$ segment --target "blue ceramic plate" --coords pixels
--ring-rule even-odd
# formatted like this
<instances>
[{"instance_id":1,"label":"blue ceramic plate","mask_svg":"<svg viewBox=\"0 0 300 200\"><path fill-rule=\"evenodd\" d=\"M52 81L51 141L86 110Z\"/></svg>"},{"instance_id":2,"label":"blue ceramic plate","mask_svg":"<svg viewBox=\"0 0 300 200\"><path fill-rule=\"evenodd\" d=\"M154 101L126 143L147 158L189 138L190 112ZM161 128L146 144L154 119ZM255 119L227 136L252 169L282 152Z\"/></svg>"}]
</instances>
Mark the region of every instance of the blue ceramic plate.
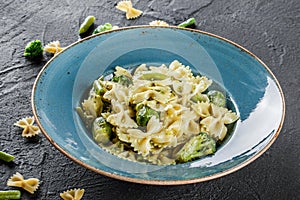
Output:
<instances>
[{"instance_id":1,"label":"blue ceramic plate","mask_svg":"<svg viewBox=\"0 0 300 200\"><path fill-rule=\"evenodd\" d=\"M54 146L71 159L85 167L99 173L110 177L133 182L149 184L166 185L184 184L204 181L223 176L244 167L265 152L276 139L282 126L285 110L284 98L280 87L275 77L265 64L254 55L242 47L228 40L212 34L196 30L185 29L174 27L160 27L140 26L124 28L89 37L73 44L52 58L39 73L33 88L32 99L33 112L43 133ZM107 153L94 142L75 110L82 100L85 93L91 86L92 82L102 74L110 71L117 65L125 67L132 67L142 63L158 65L163 64L168 64L175 59L190 67L195 72L207 76L225 88L226 92L231 97L232 106L240 116L232 135L217 151L213 156L208 157L188 163L168 166L159 166L128 161Z\"/></svg>"}]
</instances>

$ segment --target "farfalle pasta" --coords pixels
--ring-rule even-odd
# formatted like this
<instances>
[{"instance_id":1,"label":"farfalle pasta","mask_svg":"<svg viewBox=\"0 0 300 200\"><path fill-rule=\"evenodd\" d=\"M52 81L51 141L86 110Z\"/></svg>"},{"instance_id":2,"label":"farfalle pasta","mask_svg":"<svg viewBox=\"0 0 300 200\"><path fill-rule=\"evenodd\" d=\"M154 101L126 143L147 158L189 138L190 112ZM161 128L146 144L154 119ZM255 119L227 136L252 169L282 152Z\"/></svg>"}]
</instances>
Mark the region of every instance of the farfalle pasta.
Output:
<instances>
[{"instance_id":1,"label":"farfalle pasta","mask_svg":"<svg viewBox=\"0 0 300 200\"><path fill-rule=\"evenodd\" d=\"M54 41L49 43L44 47L44 51L49 53L56 54L63 50L63 49L65 49L60 46L60 42L58 41Z\"/></svg>"},{"instance_id":2,"label":"farfalle pasta","mask_svg":"<svg viewBox=\"0 0 300 200\"><path fill-rule=\"evenodd\" d=\"M169 26L169 24L164 21L160 20L153 20L155 21L151 21L149 24L149 25L154 26Z\"/></svg>"},{"instance_id":3,"label":"farfalle pasta","mask_svg":"<svg viewBox=\"0 0 300 200\"><path fill-rule=\"evenodd\" d=\"M39 185L39 179L35 178L24 179L24 178L19 172L15 172L17 173L15 174L8 180L7 185L8 186L20 187L32 194L38 189Z\"/></svg>"},{"instance_id":4,"label":"farfalle pasta","mask_svg":"<svg viewBox=\"0 0 300 200\"><path fill-rule=\"evenodd\" d=\"M116 7L118 10L122 10L120 11L126 12L126 18L129 19L133 19L138 17L143 13L142 11L135 8L133 8L132 2L127 0L123 1L118 2L117 6Z\"/></svg>"},{"instance_id":5,"label":"farfalle pasta","mask_svg":"<svg viewBox=\"0 0 300 200\"><path fill-rule=\"evenodd\" d=\"M232 124L239 119L237 114L225 107L215 104L221 97L222 102L226 100L224 95L219 91L209 90L213 81L204 76L194 75L189 67L182 64L176 60L168 65L164 64L160 66L149 66L142 64L130 71L118 66L112 76L101 77L95 81L89 95L77 109L91 131L96 142L103 148L109 152L122 158L134 161L138 161L161 165L165 165L174 164L191 161L214 153L218 144L222 142L228 133L227 125ZM219 96L211 96L217 94Z\"/></svg>"},{"instance_id":6,"label":"farfalle pasta","mask_svg":"<svg viewBox=\"0 0 300 200\"><path fill-rule=\"evenodd\" d=\"M34 117L26 117L20 120L13 124L18 127L23 128L22 135L24 137L31 137L36 135L40 133L40 130L38 126L33 125L35 121L34 122Z\"/></svg>"},{"instance_id":7,"label":"farfalle pasta","mask_svg":"<svg viewBox=\"0 0 300 200\"><path fill-rule=\"evenodd\" d=\"M79 200L83 197L85 190L83 189L70 189L72 190L68 190L62 193L60 193L60 197L65 200Z\"/></svg>"}]
</instances>

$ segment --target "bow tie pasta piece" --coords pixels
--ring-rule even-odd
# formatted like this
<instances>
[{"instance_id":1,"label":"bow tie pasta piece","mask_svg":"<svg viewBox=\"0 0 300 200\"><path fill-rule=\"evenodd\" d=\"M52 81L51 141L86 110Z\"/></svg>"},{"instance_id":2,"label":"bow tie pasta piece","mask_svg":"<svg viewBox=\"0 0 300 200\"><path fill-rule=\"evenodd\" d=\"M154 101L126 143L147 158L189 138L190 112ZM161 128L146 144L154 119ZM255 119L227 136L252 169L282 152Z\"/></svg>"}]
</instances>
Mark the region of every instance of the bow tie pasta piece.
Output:
<instances>
[{"instance_id":1,"label":"bow tie pasta piece","mask_svg":"<svg viewBox=\"0 0 300 200\"><path fill-rule=\"evenodd\" d=\"M62 193L60 193L60 197L65 200L79 200L83 197L85 190L83 189L73 189L65 191Z\"/></svg>"},{"instance_id":2,"label":"bow tie pasta piece","mask_svg":"<svg viewBox=\"0 0 300 200\"><path fill-rule=\"evenodd\" d=\"M129 105L129 92L128 88L116 83L112 85L112 88L103 95L103 98L110 101L113 100L121 102L123 102L127 105Z\"/></svg>"},{"instance_id":3,"label":"bow tie pasta piece","mask_svg":"<svg viewBox=\"0 0 300 200\"><path fill-rule=\"evenodd\" d=\"M206 117L210 116L212 111L211 110L211 104L207 102L198 102L198 103L191 106L194 111L202 118L206 118Z\"/></svg>"},{"instance_id":4,"label":"bow tie pasta piece","mask_svg":"<svg viewBox=\"0 0 300 200\"><path fill-rule=\"evenodd\" d=\"M134 19L140 16L143 12L140 10L133 8L132 3L131 1L121 1L117 4L116 8L124 12L126 12L126 18L129 19Z\"/></svg>"},{"instance_id":5,"label":"bow tie pasta piece","mask_svg":"<svg viewBox=\"0 0 300 200\"><path fill-rule=\"evenodd\" d=\"M40 130L38 126L33 125L34 123L34 117L26 117L20 120L13 124L18 127L23 128L22 135L24 137L31 137L36 135L40 133Z\"/></svg>"},{"instance_id":6,"label":"bow tie pasta piece","mask_svg":"<svg viewBox=\"0 0 300 200\"><path fill-rule=\"evenodd\" d=\"M230 124L234 122L239 119L239 118L236 113L235 113L231 111L226 108L220 107L211 103L210 102L209 107L210 116L205 117L205 118L200 121L200 126L201 126L200 130L206 132L211 136L217 140L218 140L222 141L225 137L227 132L227 127L224 125L229 124Z\"/></svg>"},{"instance_id":7,"label":"bow tie pasta piece","mask_svg":"<svg viewBox=\"0 0 300 200\"><path fill-rule=\"evenodd\" d=\"M82 106L84 113L88 116L92 116L94 118L99 117L102 111L103 107L103 103L101 97L98 95L91 95L88 99L83 101Z\"/></svg>"},{"instance_id":8,"label":"bow tie pasta piece","mask_svg":"<svg viewBox=\"0 0 300 200\"><path fill-rule=\"evenodd\" d=\"M144 156L148 155L153 147L154 146L150 143L152 139L152 135L159 132L162 128L162 126L158 119L154 116L152 116L147 125L147 131L145 132L141 131L143 130L135 129L128 129L127 132L129 135L129 140L131 143L131 145L134 149L136 151L140 154L144 155Z\"/></svg>"},{"instance_id":9,"label":"bow tie pasta piece","mask_svg":"<svg viewBox=\"0 0 300 200\"><path fill-rule=\"evenodd\" d=\"M190 70L189 66L185 66L181 63L179 61L175 60L169 66L169 72L171 76L175 79L180 80L189 80L194 77L193 76L191 69Z\"/></svg>"},{"instance_id":10,"label":"bow tie pasta piece","mask_svg":"<svg viewBox=\"0 0 300 200\"><path fill-rule=\"evenodd\" d=\"M7 185L9 186L20 187L32 194L38 189L39 183L39 179L35 178L24 179L24 177L18 172L15 174L8 180Z\"/></svg>"},{"instance_id":11,"label":"bow tie pasta piece","mask_svg":"<svg viewBox=\"0 0 300 200\"><path fill-rule=\"evenodd\" d=\"M63 50L63 49L65 49L60 46L60 42L58 41L54 41L49 43L44 47L44 51L49 53L56 54Z\"/></svg>"},{"instance_id":12,"label":"bow tie pasta piece","mask_svg":"<svg viewBox=\"0 0 300 200\"><path fill-rule=\"evenodd\" d=\"M116 72L115 70L114 74L117 76L121 76L122 75L126 76L130 78L132 78L132 77L131 73L127 70L119 66L115 67Z\"/></svg>"},{"instance_id":13,"label":"bow tie pasta piece","mask_svg":"<svg viewBox=\"0 0 300 200\"><path fill-rule=\"evenodd\" d=\"M149 25L154 26L169 26L169 24L164 21L160 20L155 20L151 22L150 21Z\"/></svg>"},{"instance_id":14,"label":"bow tie pasta piece","mask_svg":"<svg viewBox=\"0 0 300 200\"><path fill-rule=\"evenodd\" d=\"M111 124L115 126L127 128L137 128L138 126L134 120L132 118L131 120L130 114L129 107L121 104L120 102L113 100L111 102L113 113L114 114L109 115L106 120Z\"/></svg>"}]
</instances>

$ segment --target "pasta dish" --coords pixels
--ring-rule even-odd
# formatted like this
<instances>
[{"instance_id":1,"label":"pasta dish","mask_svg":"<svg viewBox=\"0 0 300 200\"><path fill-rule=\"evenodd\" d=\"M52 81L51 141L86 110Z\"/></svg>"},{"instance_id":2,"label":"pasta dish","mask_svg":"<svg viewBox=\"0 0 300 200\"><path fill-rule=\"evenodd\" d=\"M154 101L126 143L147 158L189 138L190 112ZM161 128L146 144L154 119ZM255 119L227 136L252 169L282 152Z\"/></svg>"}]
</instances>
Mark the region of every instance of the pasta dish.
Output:
<instances>
[{"instance_id":1,"label":"pasta dish","mask_svg":"<svg viewBox=\"0 0 300 200\"><path fill-rule=\"evenodd\" d=\"M158 66L148 66L142 64L131 71L117 66L112 77L101 77L94 82L88 96L77 110L86 125L91 131L93 139L105 150L122 158L137 161L160 165L178 164L188 162L214 153L217 147L224 139L228 133L228 125L233 123L240 117L226 107L226 95L220 91L209 89L213 81L204 76L194 75L189 67L175 60L168 66L164 65Z\"/></svg>"}]
</instances>

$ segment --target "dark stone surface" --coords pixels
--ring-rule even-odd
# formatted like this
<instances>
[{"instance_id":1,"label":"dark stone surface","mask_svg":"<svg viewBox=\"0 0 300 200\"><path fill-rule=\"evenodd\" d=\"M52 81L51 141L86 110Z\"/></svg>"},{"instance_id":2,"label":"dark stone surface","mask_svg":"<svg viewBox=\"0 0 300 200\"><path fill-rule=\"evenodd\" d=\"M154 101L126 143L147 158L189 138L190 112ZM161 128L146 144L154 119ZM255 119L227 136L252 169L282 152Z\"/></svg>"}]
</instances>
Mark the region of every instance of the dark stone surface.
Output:
<instances>
[{"instance_id":1,"label":"dark stone surface","mask_svg":"<svg viewBox=\"0 0 300 200\"><path fill-rule=\"evenodd\" d=\"M67 189L83 187L86 191L84 199L182 199L271 199L300 199L299 191L300 187L300 164L299 155L300 149L299 102L300 96L299 71L300 4L298 0L246 0L242 1L230 0L167 0L133 1L135 6L144 11L143 16L135 20L126 20L124 14L118 11L114 7L117 1L90 0L81 1L63 0L0 0L0 101L0 149L16 156L14 163L8 164L0 161L0 190L9 189L5 183L11 175L18 171L26 177L35 177L41 180L40 187L34 195L22 191L22 199L60 199L59 193ZM286 98L286 116L284 125L278 138L269 150L251 164L232 174L208 182L179 186L157 186L143 185L119 181L97 174L78 165L56 150L42 134L33 139L21 138L21 129L12 125L19 119L32 114L30 100L32 87L36 76L42 67L51 56L45 56L41 61L34 61L23 58L23 50L26 43L34 39L41 39L44 44L54 40L61 40L62 47L78 40L77 29L87 15L95 15L97 24L102 24L106 22L121 26L148 24L151 20L160 19L175 25L190 17L195 17L198 23L196 28L222 36L240 44L258 56L268 65L280 82Z\"/></svg>"}]
</instances>

